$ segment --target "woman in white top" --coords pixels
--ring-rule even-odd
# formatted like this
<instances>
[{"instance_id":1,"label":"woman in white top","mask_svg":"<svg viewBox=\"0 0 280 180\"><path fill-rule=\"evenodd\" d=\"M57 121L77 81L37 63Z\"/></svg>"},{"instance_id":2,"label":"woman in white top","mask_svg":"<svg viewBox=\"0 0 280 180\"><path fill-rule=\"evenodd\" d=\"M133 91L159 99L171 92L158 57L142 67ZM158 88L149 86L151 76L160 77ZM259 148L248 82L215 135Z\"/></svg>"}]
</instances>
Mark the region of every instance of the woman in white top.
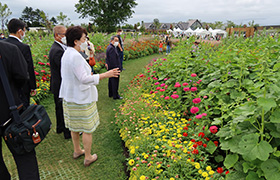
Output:
<instances>
[{"instance_id":1,"label":"woman in white top","mask_svg":"<svg viewBox=\"0 0 280 180\"><path fill-rule=\"evenodd\" d=\"M92 75L90 66L89 65L79 52L83 46L87 46L86 39L86 30L79 26L69 27L66 32L67 48L61 59L61 73L62 81L60 89L59 97L63 99L63 107L64 111L65 125L71 132L74 149L73 158L76 159L85 154L84 165L88 166L92 163L97 160L97 154L91 155L92 135L99 123L99 118L96 105L96 101L98 100L98 93L95 85L97 85L101 79L113 77L117 77L120 73L118 68L105 72L106 73ZM83 138L84 150L81 149L79 139L79 132L83 132Z\"/></svg>"}]
</instances>

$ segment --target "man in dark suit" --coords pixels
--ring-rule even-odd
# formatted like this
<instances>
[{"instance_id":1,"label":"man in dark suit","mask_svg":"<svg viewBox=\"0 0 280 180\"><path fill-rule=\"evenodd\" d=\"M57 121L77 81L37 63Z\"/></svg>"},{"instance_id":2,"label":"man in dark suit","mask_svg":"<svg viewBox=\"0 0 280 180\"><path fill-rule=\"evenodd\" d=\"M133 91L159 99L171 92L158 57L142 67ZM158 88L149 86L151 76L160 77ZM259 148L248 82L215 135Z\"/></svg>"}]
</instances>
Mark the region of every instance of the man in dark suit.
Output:
<instances>
[{"instance_id":1,"label":"man in dark suit","mask_svg":"<svg viewBox=\"0 0 280 180\"><path fill-rule=\"evenodd\" d=\"M30 102L30 95L35 96L36 94L36 80L35 76L34 69L33 61L30 48L27 44L22 43L22 39L24 38L26 29L26 24L20 20L18 19L11 19L8 24L8 29L10 34L8 38L5 41L13 44L17 46L20 50L28 66L28 70L29 78L28 82L24 85L20 94L20 98L22 99L24 107L26 108L29 106Z\"/></svg>"},{"instance_id":2,"label":"man in dark suit","mask_svg":"<svg viewBox=\"0 0 280 180\"><path fill-rule=\"evenodd\" d=\"M71 134L69 130L70 129L65 128L65 123L64 121L62 100L59 96L59 92L61 83L61 58L63 54L67 47L66 44L66 39L65 35L66 31L66 27L65 27L61 25L56 25L53 30L54 34L54 38L55 40L51 47L49 54L49 57L51 69L51 80L50 89L51 91L54 95L54 99L56 111L56 118L57 122L56 131L58 133L64 133L64 138L67 139L71 138Z\"/></svg>"},{"instance_id":3,"label":"man in dark suit","mask_svg":"<svg viewBox=\"0 0 280 180\"><path fill-rule=\"evenodd\" d=\"M117 51L116 47L118 46L119 42L119 40L117 36L112 36L111 39L109 46L107 47L106 54L106 66L107 70L111 70L112 69L117 68L121 69L121 65L118 52ZM108 85L109 93L109 97L113 97L113 99L124 99L119 95L118 91L119 85L119 79L120 77L117 78L113 77L114 78L109 78Z\"/></svg>"},{"instance_id":4,"label":"man in dark suit","mask_svg":"<svg viewBox=\"0 0 280 180\"><path fill-rule=\"evenodd\" d=\"M11 88L12 93L14 97L16 105L18 105L22 103L18 93L24 84L28 81L27 64L22 54L18 48L14 45L1 41L0 44L0 49L1 63L3 64L5 71L7 77ZM35 150L30 152L23 155L12 154L16 163L18 171L19 179L22 180L36 180L40 179L39 176L39 172L38 167ZM1 79L0 80L0 97L1 101L0 106L1 111L0 112L0 136L3 137L3 133L7 127L12 121L11 117L11 113L9 109L9 106ZM3 160L2 151L2 140L0 137L0 179L3 180L10 180L11 178L6 166Z\"/></svg>"}]
</instances>

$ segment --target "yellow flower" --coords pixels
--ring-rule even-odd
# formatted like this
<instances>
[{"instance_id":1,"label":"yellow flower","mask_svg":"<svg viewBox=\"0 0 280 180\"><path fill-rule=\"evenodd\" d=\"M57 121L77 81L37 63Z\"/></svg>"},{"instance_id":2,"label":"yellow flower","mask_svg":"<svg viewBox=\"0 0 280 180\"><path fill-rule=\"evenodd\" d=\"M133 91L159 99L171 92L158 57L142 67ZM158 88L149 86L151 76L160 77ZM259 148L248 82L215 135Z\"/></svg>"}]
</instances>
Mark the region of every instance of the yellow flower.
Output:
<instances>
[{"instance_id":1,"label":"yellow flower","mask_svg":"<svg viewBox=\"0 0 280 180\"><path fill-rule=\"evenodd\" d=\"M208 173L207 172L203 172L202 175L204 177L208 177Z\"/></svg>"},{"instance_id":2,"label":"yellow flower","mask_svg":"<svg viewBox=\"0 0 280 180\"><path fill-rule=\"evenodd\" d=\"M140 178L140 180L145 180L146 178L143 174Z\"/></svg>"},{"instance_id":3,"label":"yellow flower","mask_svg":"<svg viewBox=\"0 0 280 180\"><path fill-rule=\"evenodd\" d=\"M211 171L212 170L211 166L207 166L206 169L207 171Z\"/></svg>"},{"instance_id":4,"label":"yellow flower","mask_svg":"<svg viewBox=\"0 0 280 180\"><path fill-rule=\"evenodd\" d=\"M213 175L215 173L212 169L210 172L209 170L209 175Z\"/></svg>"},{"instance_id":5,"label":"yellow flower","mask_svg":"<svg viewBox=\"0 0 280 180\"><path fill-rule=\"evenodd\" d=\"M194 164L196 169L200 169L200 164L196 162L195 164Z\"/></svg>"},{"instance_id":6,"label":"yellow flower","mask_svg":"<svg viewBox=\"0 0 280 180\"><path fill-rule=\"evenodd\" d=\"M161 164L159 164L158 163L157 168L160 168L161 166Z\"/></svg>"},{"instance_id":7,"label":"yellow flower","mask_svg":"<svg viewBox=\"0 0 280 180\"><path fill-rule=\"evenodd\" d=\"M157 145L156 144L155 149L159 149L159 146Z\"/></svg>"},{"instance_id":8,"label":"yellow flower","mask_svg":"<svg viewBox=\"0 0 280 180\"><path fill-rule=\"evenodd\" d=\"M170 180L176 180L174 178L170 178Z\"/></svg>"},{"instance_id":9,"label":"yellow flower","mask_svg":"<svg viewBox=\"0 0 280 180\"><path fill-rule=\"evenodd\" d=\"M210 178L208 177L206 177L205 180L210 180Z\"/></svg>"},{"instance_id":10,"label":"yellow flower","mask_svg":"<svg viewBox=\"0 0 280 180\"><path fill-rule=\"evenodd\" d=\"M199 170L198 173L201 174L202 174L202 170Z\"/></svg>"},{"instance_id":11,"label":"yellow flower","mask_svg":"<svg viewBox=\"0 0 280 180\"><path fill-rule=\"evenodd\" d=\"M130 150L131 155L132 154L135 154L135 149L134 148Z\"/></svg>"},{"instance_id":12,"label":"yellow flower","mask_svg":"<svg viewBox=\"0 0 280 180\"><path fill-rule=\"evenodd\" d=\"M132 159L129 160L129 165L131 166L136 162Z\"/></svg>"},{"instance_id":13,"label":"yellow flower","mask_svg":"<svg viewBox=\"0 0 280 180\"><path fill-rule=\"evenodd\" d=\"M146 159L149 157L146 153L144 156L145 160Z\"/></svg>"}]
</instances>

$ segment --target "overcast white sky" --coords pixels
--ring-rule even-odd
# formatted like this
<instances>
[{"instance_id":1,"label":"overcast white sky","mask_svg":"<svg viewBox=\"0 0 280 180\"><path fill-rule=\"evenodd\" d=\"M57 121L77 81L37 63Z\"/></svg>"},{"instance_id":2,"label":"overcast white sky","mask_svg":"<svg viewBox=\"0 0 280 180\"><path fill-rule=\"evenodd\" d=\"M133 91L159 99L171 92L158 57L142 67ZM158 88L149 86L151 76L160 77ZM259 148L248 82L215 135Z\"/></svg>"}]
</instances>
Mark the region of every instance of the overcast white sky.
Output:
<instances>
[{"instance_id":1,"label":"overcast white sky","mask_svg":"<svg viewBox=\"0 0 280 180\"><path fill-rule=\"evenodd\" d=\"M186 21L189 19L198 19L204 22L210 22L221 21L226 22L228 19L236 23L234 24L246 24L250 21L254 20L256 24L265 25L280 25L280 0L135 0L138 4L134 10L135 12L132 18L126 23L133 24L143 21L146 22L152 22L154 18L158 18L160 22L170 23L182 21ZM19 18L23 10L26 6L42 10L49 16L49 18L58 16L60 11L61 12L69 17L72 23L76 25L83 23L88 23L90 19L79 19L79 14L76 13L74 5L80 0L1 0L1 4L7 4L12 12L11 18Z\"/></svg>"}]
</instances>

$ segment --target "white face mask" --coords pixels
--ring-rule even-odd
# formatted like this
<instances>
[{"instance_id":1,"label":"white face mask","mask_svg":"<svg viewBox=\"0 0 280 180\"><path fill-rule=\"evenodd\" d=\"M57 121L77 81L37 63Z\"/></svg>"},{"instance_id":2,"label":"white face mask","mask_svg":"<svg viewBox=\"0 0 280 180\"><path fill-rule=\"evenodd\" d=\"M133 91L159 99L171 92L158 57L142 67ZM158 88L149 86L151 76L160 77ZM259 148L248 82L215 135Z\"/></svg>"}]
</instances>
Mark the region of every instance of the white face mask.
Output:
<instances>
[{"instance_id":1,"label":"white face mask","mask_svg":"<svg viewBox=\"0 0 280 180\"><path fill-rule=\"evenodd\" d=\"M114 42L113 46L114 45L116 48L118 46L119 42Z\"/></svg>"},{"instance_id":2,"label":"white face mask","mask_svg":"<svg viewBox=\"0 0 280 180\"><path fill-rule=\"evenodd\" d=\"M65 45L67 44L66 37L65 36L61 38L61 42Z\"/></svg>"},{"instance_id":3,"label":"white face mask","mask_svg":"<svg viewBox=\"0 0 280 180\"><path fill-rule=\"evenodd\" d=\"M86 50L87 46L88 46L86 40L83 44L82 42L80 46L81 50Z\"/></svg>"}]
</instances>

